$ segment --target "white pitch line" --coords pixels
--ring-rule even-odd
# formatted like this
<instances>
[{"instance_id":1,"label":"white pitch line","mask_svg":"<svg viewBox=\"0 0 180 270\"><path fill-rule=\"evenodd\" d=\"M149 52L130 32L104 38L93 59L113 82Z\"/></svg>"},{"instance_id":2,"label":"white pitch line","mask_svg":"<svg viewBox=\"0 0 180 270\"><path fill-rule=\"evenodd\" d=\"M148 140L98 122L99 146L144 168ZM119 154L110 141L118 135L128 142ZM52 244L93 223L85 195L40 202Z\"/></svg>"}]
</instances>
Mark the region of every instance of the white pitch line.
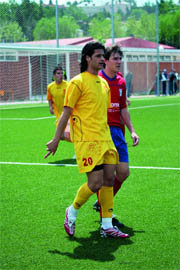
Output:
<instances>
[{"instance_id":1,"label":"white pitch line","mask_svg":"<svg viewBox=\"0 0 180 270\"><path fill-rule=\"evenodd\" d=\"M56 117L54 116L48 116L50 117L46 117L34 118L0 118L0 120L14 120L23 121L26 120L24 121L31 120L29 121L43 120L54 118Z\"/></svg>"},{"instance_id":2,"label":"white pitch line","mask_svg":"<svg viewBox=\"0 0 180 270\"><path fill-rule=\"evenodd\" d=\"M130 108L128 106L128 110L134 110L138 109L151 108L158 107L169 106L180 105L180 103L175 103L173 104L164 104L154 105L150 105L138 107Z\"/></svg>"},{"instance_id":3,"label":"white pitch line","mask_svg":"<svg viewBox=\"0 0 180 270\"><path fill-rule=\"evenodd\" d=\"M146 169L161 170L180 170L180 168L175 168L161 167L148 167L144 166L146 167L136 166L130 166L130 168L135 169Z\"/></svg>"},{"instance_id":4,"label":"white pitch line","mask_svg":"<svg viewBox=\"0 0 180 270\"><path fill-rule=\"evenodd\" d=\"M31 118L0 118L0 120L12 120L27 121L31 121L44 120L56 117L54 116L50 116L48 117ZM153 105L145 106L130 108L127 109L129 110L135 110L140 109L151 108L160 107L169 106L180 105L180 103L176 103L172 104L165 104Z\"/></svg>"},{"instance_id":5,"label":"white pitch line","mask_svg":"<svg viewBox=\"0 0 180 270\"><path fill-rule=\"evenodd\" d=\"M9 165L21 165L36 166L34 165L41 166L66 166L70 167L68 166L73 167L78 165L76 164L60 164L44 163L32 163L16 162L0 162L0 164Z\"/></svg>"},{"instance_id":6,"label":"white pitch line","mask_svg":"<svg viewBox=\"0 0 180 270\"><path fill-rule=\"evenodd\" d=\"M42 104L42 102L38 102L41 103L40 105L34 105L33 103L32 106L25 106L27 105L23 106L19 106L15 107L16 106L10 107L5 107L1 108L2 103L1 105L0 103L0 110L7 110L22 109L29 109L30 107L30 109L34 108L47 107L47 104L44 103L48 103L46 101ZM9 104L4 104L4 106L11 105ZM32 105L30 103L26 103L28 104ZM16 104L21 104L19 103L18 103Z\"/></svg>"},{"instance_id":7,"label":"white pitch line","mask_svg":"<svg viewBox=\"0 0 180 270\"><path fill-rule=\"evenodd\" d=\"M44 163L32 163L16 162L0 162L0 164L7 165L20 165L37 166L61 166L74 167L78 165L76 164L60 164ZM145 169L162 170L178 170L176 171L180 170L180 168L176 168L160 167L156 167L140 166L130 166L130 168L135 169Z\"/></svg>"}]
</instances>

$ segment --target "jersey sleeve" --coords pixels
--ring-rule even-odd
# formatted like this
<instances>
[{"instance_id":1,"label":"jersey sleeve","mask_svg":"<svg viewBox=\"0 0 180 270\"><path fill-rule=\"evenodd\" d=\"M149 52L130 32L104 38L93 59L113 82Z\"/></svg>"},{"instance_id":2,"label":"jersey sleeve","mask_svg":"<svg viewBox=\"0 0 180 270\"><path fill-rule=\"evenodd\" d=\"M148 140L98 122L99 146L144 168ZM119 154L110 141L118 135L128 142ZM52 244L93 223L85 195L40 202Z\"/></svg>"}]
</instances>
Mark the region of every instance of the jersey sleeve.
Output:
<instances>
[{"instance_id":1,"label":"jersey sleeve","mask_svg":"<svg viewBox=\"0 0 180 270\"><path fill-rule=\"evenodd\" d=\"M123 109L127 107L127 103L126 100L127 102L126 91L126 81L124 80L123 84L122 99L120 105L121 103L121 109Z\"/></svg>"},{"instance_id":2,"label":"jersey sleeve","mask_svg":"<svg viewBox=\"0 0 180 270\"><path fill-rule=\"evenodd\" d=\"M50 87L48 85L47 92L47 100L52 100L53 98L50 92Z\"/></svg>"},{"instance_id":3,"label":"jersey sleeve","mask_svg":"<svg viewBox=\"0 0 180 270\"><path fill-rule=\"evenodd\" d=\"M68 82L64 80L63 79L64 86L64 90L63 88L64 92L64 97L65 95L68 84Z\"/></svg>"},{"instance_id":4,"label":"jersey sleeve","mask_svg":"<svg viewBox=\"0 0 180 270\"><path fill-rule=\"evenodd\" d=\"M65 106L69 107L74 108L78 100L81 95L81 91L80 84L77 82L75 82L73 81L69 83L67 88L66 91L64 102L64 106Z\"/></svg>"},{"instance_id":5,"label":"jersey sleeve","mask_svg":"<svg viewBox=\"0 0 180 270\"><path fill-rule=\"evenodd\" d=\"M112 107L111 104L111 93L109 85L105 79L100 76L102 81L103 81L104 84L107 92L108 98L108 102L107 107L108 109Z\"/></svg>"}]
</instances>

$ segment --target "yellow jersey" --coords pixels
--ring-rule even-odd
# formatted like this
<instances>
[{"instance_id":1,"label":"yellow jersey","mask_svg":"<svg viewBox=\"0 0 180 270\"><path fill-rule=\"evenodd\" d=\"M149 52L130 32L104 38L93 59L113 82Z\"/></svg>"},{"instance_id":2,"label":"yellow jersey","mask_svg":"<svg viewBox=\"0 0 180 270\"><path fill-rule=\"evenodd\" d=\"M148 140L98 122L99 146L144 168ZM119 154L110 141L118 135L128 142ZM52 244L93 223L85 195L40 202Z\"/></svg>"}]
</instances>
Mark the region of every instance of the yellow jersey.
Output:
<instances>
[{"instance_id":1,"label":"yellow jersey","mask_svg":"<svg viewBox=\"0 0 180 270\"><path fill-rule=\"evenodd\" d=\"M105 141L112 141L108 124L107 123L107 111L110 106L110 90L108 84L104 79L97 75L94 75L86 71L76 76L70 81L66 90L64 105L72 108L73 110L70 119L70 128L71 140L74 142L82 142Z\"/></svg>"},{"instance_id":2,"label":"yellow jersey","mask_svg":"<svg viewBox=\"0 0 180 270\"><path fill-rule=\"evenodd\" d=\"M59 84L58 85L55 81L50 83L47 88L47 100L52 100L53 103L54 113L58 119L62 113L64 106L64 101L65 93L67 86L68 82L64 80L61 80L63 81Z\"/></svg>"}]
</instances>

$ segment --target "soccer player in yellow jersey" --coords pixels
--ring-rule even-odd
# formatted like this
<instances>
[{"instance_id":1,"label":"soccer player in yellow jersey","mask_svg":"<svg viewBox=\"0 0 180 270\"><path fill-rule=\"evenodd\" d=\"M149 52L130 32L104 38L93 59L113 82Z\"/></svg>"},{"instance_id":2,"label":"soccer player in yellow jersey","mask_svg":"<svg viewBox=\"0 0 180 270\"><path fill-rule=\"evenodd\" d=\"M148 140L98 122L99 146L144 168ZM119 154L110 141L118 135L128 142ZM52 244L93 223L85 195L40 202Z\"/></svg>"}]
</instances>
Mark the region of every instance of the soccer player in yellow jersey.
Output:
<instances>
[{"instance_id":1,"label":"soccer player in yellow jersey","mask_svg":"<svg viewBox=\"0 0 180 270\"><path fill-rule=\"evenodd\" d=\"M104 66L104 56L105 48L100 42L90 42L85 45L82 51L81 62L81 73L72 79L68 85L66 92L64 104L64 109L59 121L54 138L47 145L47 154L45 158L51 154L55 154L63 132L70 117L71 139L74 144L78 166L80 173L86 172L87 178L87 182L80 187L72 204L66 210L64 226L68 235L73 236L75 232L75 223L78 211L83 204L88 200L91 195L99 191L99 199L101 203L102 211L102 225L100 231L102 237L126 238L129 235L120 231L117 227L113 227L112 223L113 201L113 178L116 165L118 162L118 156L117 151L112 141L109 127L107 123L107 110L110 105L110 90L106 81L102 78L98 76L98 71Z\"/></svg>"},{"instance_id":2,"label":"soccer player in yellow jersey","mask_svg":"<svg viewBox=\"0 0 180 270\"><path fill-rule=\"evenodd\" d=\"M64 101L65 93L67 86L68 83L64 80L63 79L63 69L60 65L56 67L55 67L53 71L53 73L54 81L49 84L47 88L47 101L48 99L50 113L55 115L56 117L56 127L58 123L58 121L63 111L64 105Z\"/></svg>"}]
</instances>

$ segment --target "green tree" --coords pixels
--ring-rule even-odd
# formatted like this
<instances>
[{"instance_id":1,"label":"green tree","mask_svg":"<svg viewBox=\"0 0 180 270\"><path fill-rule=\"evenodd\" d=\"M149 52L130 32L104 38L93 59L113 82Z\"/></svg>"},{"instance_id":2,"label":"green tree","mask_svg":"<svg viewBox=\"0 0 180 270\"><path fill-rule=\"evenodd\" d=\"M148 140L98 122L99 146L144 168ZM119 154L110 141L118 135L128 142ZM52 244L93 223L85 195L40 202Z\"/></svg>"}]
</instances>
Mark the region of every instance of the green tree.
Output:
<instances>
[{"instance_id":1,"label":"green tree","mask_svg":"<svg viewBox=\"0 0 180 270\"><path fill-rule=\"evenodd\" d=\"M99 20L95 18L93 18L89 25L90 25L89 30L90 36L94 38L95 39L99 40L99 41L104 43L105 41L105 39L109 38L111 35L111 28L112 30L111 24L111 20L109 18L101 20Z\"/></svg>"},{"instance_id":2,"label":"green tree","mask_svg":"<svg viewBox=\"0 0 180 270\"><path fill-rule=\"evenodd\" d=\"M128 36L132 35L138 38L146 39L147 40L156 41L156 23L155 14L143 14L140 19L141 20L137 20L134 18L130 17L127 22L126 25L126 35Z\"/></svg>"},{"instance_id":3,"label":"green tree","mask_svg":"<svg viewBox=\"0 0 180 270\"><path fill-rule=\"evenodd\" d=\"M73 17L76 22L79 26L80 29L83 30L84 35L87 35L88 33L88 18L86 14L85 13L82 8L76 6L78 5L76 5L71 4L73 5L71 5L67 8L64 9L64 16Z\"/></svg>"},{"instance_id":4,"label":"green tree","mask_svg":"<svg viewBox=\"0 0 180 270\"><path fill-rule=\"evenodd\" d=\"M131 4L131 7L136 7L137 5L136 4L136 0L127 0L125 1Z\"/></svg>"},{"instance_id":5,"label":"green tree","mask_svg":"<svg viewBox=\"0 0 180 270\"><path fill-rule=\"evenodd\" d=\"M23 33L21 27L17 24L19 23L13 22L15 23L4 24L4 25L0 27L0 42L10 42L12 43L17 42L26 41L26 40Z\"/></svg>"},{"instance_id":6,"label":"green tree","mask_svg":"<svg viewBox=\"0 0 180 270\"><path fill-rule=\"evenodd\" d=\"M142 38L146 39L147 40L156 41L156 21L155 14L147 14L149 15L143 14L145 15L142 15L139 21L139 26L136 32L136 36Z\"/></svg>"},{"instance_id":7,"label":"green tree","mask_svg":"<svg viewBox=\"0 0 180 270\"><path fill-rule=\"evenodd\" d=\"M160 43L163 43L168 45L173 46L177 48L180 48L180 10L176 10L178 11L171 13L163 14L159 16L159 35Z\"/></svg>"},{"instance_id":8,"label":"green tree","mask_svg":"<svg viewBox=\"0 0 180 270\"><path fill-rule=\"evenodd\" d=\"M34 40L46 40L55 39L56 37L56 17L48 19L46 18L42 18L37 24L33 32ZM79 29L79 27L76 23L74 19L71 17L63 16L63 17L59 19L59 38L70 38L75 37L77 29Z\"/></svg>"},{"instance_id":9,"label":"green tree","mask_svg":"<svg viewBox=\"0 0 180 270\"><path fill-rule=\"evenodd\" d=\"M75 5L70 5L69 7L64 10L64 15L73 17L77 22L80 20L85 20L83 21L87 20L87 16L84 12L83 9L80 8Z\"/></svg>"},{"instance_id":10,"label":"green tree","mask_svg":"<svg viewBox=\"0 0 180 270\"><path fill-rule=\"evenodd\" d=\"M121 18L121 15L120 15L116 13L114 17L114 32L115 38L123 37L125 36L125 32L124 25Z\"/></svg>"},{"instance_id":11,"label":"green tree","mask_svg":"<svg viewBox=\"0 0 180 270\"><path fill-rule=\"evenodd\" d=\"M172 2L174 1L170 0L161 0L159 4L159 13L162 14L166 14L170 12L175 12L177 8L177 5Z\"/></svg>"},{"instance_id":12,"label":"green tree","mask_svg":"<svg viewBox=\"0 0 180 270\"><path fill-rule=\"evenodd\" d=\"M129 17L134 18L136 20L141 20L139 19L143 16L141 15L147 15L147 12L140 8L135 8L134 10L133 8Z\"/></svg>"},{"instance_id":13,"label":"green tree","mask_svg":"<svg viewBox=\"0 0 180 270\"><path fill-rule=\"evenodd\" d=\"M41 6L34 2L30 2L30 0L23 0L21 4L18 7L16 11L16 19L20 26L21 26L22 30L26 36L28 40L33 40L33 31L37 22L40 20L43 15Z\"/></svg>"},{"instance_id":14,"label":"green tree","mask_svg":"<svg viewBox=\"0 0 180 270\"><path fill-rule=\"evenodd\" d=\"M16 10L18 6L14 1L10 1L9 3L0 3L0 25L2 25L6 24L10 22L15 22L16 20Z\"/></svg>"},{"instance_id":15,"label":"green tree","mask_svg":"<svg viewBox=\"0 0 180 270\"><path fill-rule=\"evenodd\" d=\"M144 6L141 8L148 13L155 13L156 8L156 4L150 4L150 2L149 1L145 2Z\"/></svg>"},{"instance_id":16,"label":"green tree","mask_svg":"<svg viewBox=\"0 0 180 270\"><path fill-rule=\"evenodd\" d=\"M128 19L125 24L126 32L126 36L130 36L134 35L135 37L136 33L136 30L138 26L139 23L135 18L131 17L129 18Z\"/></svg>"}]
</instances>

